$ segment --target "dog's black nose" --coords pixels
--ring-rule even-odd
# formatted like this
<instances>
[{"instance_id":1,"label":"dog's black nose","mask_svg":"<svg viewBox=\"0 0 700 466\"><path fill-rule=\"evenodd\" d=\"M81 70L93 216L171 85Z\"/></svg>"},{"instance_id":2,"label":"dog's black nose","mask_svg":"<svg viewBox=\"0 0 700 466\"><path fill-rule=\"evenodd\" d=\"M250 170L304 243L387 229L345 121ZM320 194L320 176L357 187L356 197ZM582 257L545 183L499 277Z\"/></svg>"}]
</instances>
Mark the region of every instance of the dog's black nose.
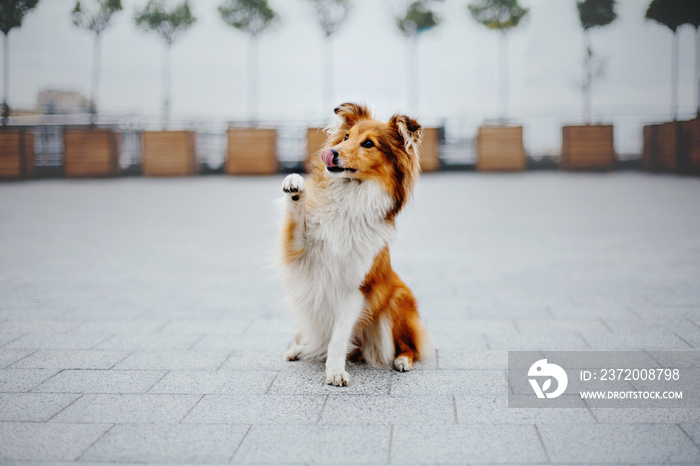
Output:
<instances>
[{"instance_id":1,"label":"dog's black nose","mask_svg":"<svg viewBox=\"0 0 700 466\"><path fill-rule=\"evenodd\" d=\"M337 166L338 164L338 160L339 154L336 150L331 148L330 150L333 155L333 165Z\"/></svg>"}]
</instances>

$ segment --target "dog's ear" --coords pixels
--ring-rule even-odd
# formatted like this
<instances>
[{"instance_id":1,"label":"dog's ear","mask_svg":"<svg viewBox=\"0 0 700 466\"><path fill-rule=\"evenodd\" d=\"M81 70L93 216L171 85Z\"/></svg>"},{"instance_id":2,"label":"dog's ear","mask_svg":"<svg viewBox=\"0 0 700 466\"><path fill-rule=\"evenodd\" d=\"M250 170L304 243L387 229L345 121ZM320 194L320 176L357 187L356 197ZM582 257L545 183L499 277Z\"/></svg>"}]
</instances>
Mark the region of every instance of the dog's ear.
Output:
<instances>
[{"instance_id":1,"label":"dog's ear","mask_svg":"<svg viewBox=\"0 0 700 466\"><path fill-rule=\"evenodd\" d=\"M336 120L324 129L329 136L323 148L329 148L341 142L352 126L362 119L371 119L371 114L365 106L353 103L344 103L335 108Z\"/></svg>"},{"instance_id":2,"label":"dog's ear","mask_svg":"<svg viewBox=\"0 0 700 466\"><path fill-rule=\"evenodd\" d=\"M371 115L368 109L363 105L352 103L343 103L334 109L334 113L342 119L342 121L346 127L351 127L360 120L365 119L370 119Z\"/></svg>"},{"instance_id":3,"label":"dog's ear","mask_svg":"<svg viewBox=\"0 0 700 466\"><path fill-rule=\"evenodd\" d=\"M419 152L419 148L422 141L423 133L422 127L420 125L416 120L404 115L394 115L389 122L390 126L395 128L399 135L407 152L411 155L417 157Z\"/></svg>"}]
</instances>

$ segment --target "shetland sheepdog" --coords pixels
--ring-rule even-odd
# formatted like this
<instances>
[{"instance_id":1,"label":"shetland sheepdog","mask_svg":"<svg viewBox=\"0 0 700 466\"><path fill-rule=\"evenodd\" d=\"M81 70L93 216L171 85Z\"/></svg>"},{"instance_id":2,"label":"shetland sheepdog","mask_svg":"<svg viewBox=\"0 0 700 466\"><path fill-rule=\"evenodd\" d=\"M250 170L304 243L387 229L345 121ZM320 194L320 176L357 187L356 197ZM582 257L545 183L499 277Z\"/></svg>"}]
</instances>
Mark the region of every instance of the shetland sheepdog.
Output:
<instances>
[{"instance_id":1,"label":"shetland sheepdog","mask_svg":"<svg viewBox=\"0 0 700 466\"><path fill-rule=\"evenodd\" d=\"M285 354L286 360L313 359L326 360L326 383L337 386L347 385L346 358L364 360L372 367L392 367L401 372L412 370L414 361L428 357L431 351L429 337L417 309L416 299L409 288L392 269L388 245L395 233L395 219L411 195L420 172L419 151L422 135L421 125L405 115L395 115L386 123L375 120L365 106L346 102L335 109L336 123L327 129L328 138L319 155L309 162L309 178L292 173L284 179L282 189L285 194L284 218L281 233L282 278L289 303L299 322L294 345Z\"/></svg>"}]
</instances>

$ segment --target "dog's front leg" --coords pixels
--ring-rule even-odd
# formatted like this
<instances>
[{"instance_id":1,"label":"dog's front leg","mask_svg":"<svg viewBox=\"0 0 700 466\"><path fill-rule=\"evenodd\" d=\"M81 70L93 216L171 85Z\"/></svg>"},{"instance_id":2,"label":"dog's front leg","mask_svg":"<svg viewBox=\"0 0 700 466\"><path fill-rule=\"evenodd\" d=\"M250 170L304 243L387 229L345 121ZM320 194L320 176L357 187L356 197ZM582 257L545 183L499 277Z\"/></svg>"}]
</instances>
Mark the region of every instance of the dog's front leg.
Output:
<instances>
[{"instance_id":1,"label":"dog's front leg","mask_svg":"<svg viewBox=\"0 0 700 466\"><path fill-rule=\"evenodd\" d=\"M284 179L282 188L286 195L286 210L283 231L282 246L283 259L288 264L292 262L301 255L304 251L305 215L305 200L306 196L304 178L297 174L290 174Z\"/></svg>"},{"instance_id":2,"label":"dog's front leg","mask_svg":"<svg viewBox=\"0 0 700 466\"><path fill-rule=\"evenodd\" d=\"M346 358L353 329L362 311L363 297L359 290L346 299L341 300L340 307L334 324L330 341L327 349L326 372L326 383L336 386L346 386L349 382L349 375L345 370Z\"/></svg>"}]
</instances>

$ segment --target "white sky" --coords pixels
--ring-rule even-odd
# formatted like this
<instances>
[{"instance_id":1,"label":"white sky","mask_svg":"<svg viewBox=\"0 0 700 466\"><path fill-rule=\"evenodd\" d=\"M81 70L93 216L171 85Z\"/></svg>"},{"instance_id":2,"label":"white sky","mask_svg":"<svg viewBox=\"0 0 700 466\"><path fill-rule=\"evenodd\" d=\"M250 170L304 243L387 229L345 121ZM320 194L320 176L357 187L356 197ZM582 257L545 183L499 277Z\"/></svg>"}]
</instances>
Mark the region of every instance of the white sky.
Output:
<instances>
[{"instance_id":1,"label":"white sky","mask_svg":"<svg viewBox=\"0 0 700 466\"><path fill-rule=\"evenodd\" d=\"M419 38L419 117L426 119L452 118L483 119L497 116L498 34L472 21L466 8L467 0L446 0L438 7L444 23ZM518 117L554 116L574 120L582 113L582 96L576 84L582 75L583 35L578 22L575 0L520 0L531 11L528 19L510 35L511 115ZM672 35L668 29L642 19L649 0L618 0L618 21L593 33L593 49L609 58L606 76L594 89L593 112L597 120L624 115L654 118L670 111L670 62ZM173 45L172 63L173 111L174 117L231 120L247 118L247 36L223 24L215 10L222 0L192 0L192 8L199 21ZM334 39L335 102L363 100L383 116L407 109L407 45L396 29L393 14L402 0L354 0L354 9ZM280 15L280 22L260 38L260 118L276 120L315 120L332 110L322 108L322 34L307 0L270 0L270 4ZM41 0L37 8L26 17L23 27L10 32L10 104L15 107L34 108L38 91L47 88L76 90L89 97L91 73L92 35L72 25L70 14L74 0ZM132 112L158 116L161 104L160 63L162 46L159 37L138 30L133 22L134 10L147 0L123 0L124 10L115 16L113 25L103 35L101 91L98 102L102 113ZM685 25L680 31L680 110L694 111L694 30Z\"/></svg>"}]
</instances>

